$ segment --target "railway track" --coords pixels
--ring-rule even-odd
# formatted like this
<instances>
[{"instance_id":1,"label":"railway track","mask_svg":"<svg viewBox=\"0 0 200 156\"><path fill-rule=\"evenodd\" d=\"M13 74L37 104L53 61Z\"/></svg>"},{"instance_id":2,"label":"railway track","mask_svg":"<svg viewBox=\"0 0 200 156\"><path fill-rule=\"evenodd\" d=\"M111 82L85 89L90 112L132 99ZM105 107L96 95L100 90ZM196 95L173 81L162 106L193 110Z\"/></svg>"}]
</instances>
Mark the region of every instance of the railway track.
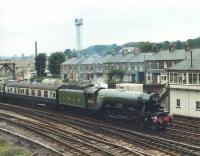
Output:
<instances>
[{"instance_id":1,"label":"railway track","mask_svg":"<svg viewBox=\"0 0 200 156\"><path fill-rule=\"evenodd\" d=\"M76 155L112 155L110 156L119 155L136 155L141 156L145 155L147 156L151 155L140 151L138 151L133 149L129 149L119 145L103 140L92 137L87 137L89 136L73 133L57 127L55 125L45 124L44 125L45 121L40 122L28 121L15 117L17 120L9 120L9 118L13 118L13 116L12 115L4 114L1 113L1 119L3 119L9 122L16 124L34 131L55 141L76 151L72 151L70 152ZM58 138L59 139L52 138L52 134ZM36 119L36 118L33 114L33 116L30 117L32 118ZM66 144L66 140L71 141L67 143ZM78 151L80 154L76 152ZM30 114L29 113L29 118L30 116Z\"/></svg>"},{"instance_id":2,"label":"railway track","mask_svg":"<svg viewBox=\"0 0 200 156\"><path fill-rule=\"evenodd\" d=\"M81 122L76 119L73 117L66 116L60 115L52 115L51 113L47 112L46 112L41 115L44 117L49 118L52 120L56 120L56 122L59 122L72 125L83 127L86 129L93 129L94 133L96 131L103 131L112 135L117 135L123 137L129 141L130 143L134 143L141 144L145 146L160 150L161 151L170 154L175 155L179 154L192 155L200 155L200 149L198 146L194 146L171 140L150 135L121 128L111 125L100 122L101 123L94 123L90 121L81 120ZM38 111L39 110L34 110L33 114L38 115L38 113L42 113L43 112ZM26 112L25 114L29 112L31 110L26 108ZM97 127L99 128L97 130L96 126Z\"/></svg>"}]
</instances>

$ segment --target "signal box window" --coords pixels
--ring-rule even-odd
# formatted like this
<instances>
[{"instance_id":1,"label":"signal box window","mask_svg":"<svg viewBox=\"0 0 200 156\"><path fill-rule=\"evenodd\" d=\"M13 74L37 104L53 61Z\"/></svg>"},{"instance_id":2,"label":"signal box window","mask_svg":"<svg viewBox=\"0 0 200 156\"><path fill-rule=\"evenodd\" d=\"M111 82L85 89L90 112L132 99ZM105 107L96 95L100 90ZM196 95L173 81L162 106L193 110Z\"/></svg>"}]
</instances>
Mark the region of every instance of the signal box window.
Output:
<instances>
[{"instance_id":1,"label":"signal box window","mask_svg":"<svg viewBox=\"0 0 200 156\"><path fill-rule=\"evenodd\" d=\"M56 98L56 94L54 92L53 94L53 98Z\"/></svg>"},{"instance_id":2,"label":"signal box window","mask_svg":"<svg viewBox=\"0 0 200 156\"><path fill-rule=\"evenodd\" d=\"M180 108L180 99L177 99L176 108Z\"/></svg>"},{"instance_id":3,"label":"signal box window","mask_svg":"<svg viewBox=\"0 0 200 156\"><path fill-rule=\"evenodd\" d=\"M44 91L44 97L48 97L48 91Z\"/></svg>"},{"instance_id":4,"label":"signal box window","mask_svg":"<svg viewBox=\"0 0 200 156\"><path fill-rule=\"evenodd\" d=\"M196 110L200 111L200 101L196 101Z\"/></svg>"}]
</instances>

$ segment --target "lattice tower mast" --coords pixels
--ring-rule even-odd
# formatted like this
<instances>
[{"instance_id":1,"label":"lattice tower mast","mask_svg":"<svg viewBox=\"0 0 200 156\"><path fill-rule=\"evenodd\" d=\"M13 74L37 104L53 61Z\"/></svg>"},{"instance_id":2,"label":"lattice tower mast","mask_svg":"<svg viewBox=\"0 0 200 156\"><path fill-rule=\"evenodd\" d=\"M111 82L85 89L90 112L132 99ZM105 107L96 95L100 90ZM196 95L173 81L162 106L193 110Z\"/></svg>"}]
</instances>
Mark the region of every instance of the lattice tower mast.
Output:
<instances>
[{"instance_id":1,"label":"lattice tower mast","mask_svg":"<svg viewBox=\"0 0 200 156\"><path fill-rule=\"evenodd\" d=\"M77 49L79 52L82 48L82 31L83 19L82 18L78 19L76 17L75 21L76 31L76 39Z\"/></svg>"}]
</instances>

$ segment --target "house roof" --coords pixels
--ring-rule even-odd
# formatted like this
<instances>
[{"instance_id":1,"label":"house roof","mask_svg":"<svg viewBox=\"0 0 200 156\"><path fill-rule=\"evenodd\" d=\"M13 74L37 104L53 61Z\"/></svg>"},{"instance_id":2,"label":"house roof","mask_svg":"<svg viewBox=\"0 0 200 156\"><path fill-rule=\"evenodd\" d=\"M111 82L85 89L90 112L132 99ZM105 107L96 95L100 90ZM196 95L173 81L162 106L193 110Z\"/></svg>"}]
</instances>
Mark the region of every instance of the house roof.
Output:
<instances>
[{"instance_id":1,"label":"house roof","mask_svg":"<svg viewBox=\"0 0 200 156\"><path fill-rule=\"evenodd\" d=\"M183 60L190 55L190 52L187 52L183 49L179 49L181 50L176 50L171 52L168 50L166 50L160 51L156 53L147 59L148 60L153 60L151 61L156 60ZM199 53L200 51L200 49L193 49L194 54L195 53Z\"/></svg>"},{"instance_id":2,"label":"house roof","mask_svg":"<svg viewBox=\"0 0 200 156\"><path fill-rule=\"evenodd\" d=\"M150 57L148 56L154 54L152 53L139 53L137 54L131 53L123 55L122 53L118 53L120 54L116 54L112 56L106 61L105 62L113 63L117 63L132 62L144 62L144 59L146 59Z\"/></svg>"}]
</instances>

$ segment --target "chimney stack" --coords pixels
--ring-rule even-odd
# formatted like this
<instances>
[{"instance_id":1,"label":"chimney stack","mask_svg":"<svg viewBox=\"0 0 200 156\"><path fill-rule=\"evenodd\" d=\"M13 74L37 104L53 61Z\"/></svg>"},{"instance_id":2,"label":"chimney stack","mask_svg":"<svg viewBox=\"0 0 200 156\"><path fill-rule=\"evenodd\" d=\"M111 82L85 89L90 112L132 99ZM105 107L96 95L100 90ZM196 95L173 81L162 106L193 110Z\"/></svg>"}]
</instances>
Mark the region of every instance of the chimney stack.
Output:
<instances>
[{"instance_id":1,"label":"chimney stack","mask_svg":"<svg viewBox=\"0 0 200 156\"><path fill-rule=\"evenodd\" d=\"M35 57L37 57L37 41L35 41Z\"/></svg>"},{"instance_id":2,"label":"chimney stack","mask_svg":"<svg viewBox=\"0 0 200 156\"><path fill-rule=\"evenodd\" d=\"M171 52L175 51L175 47L174 44L170 44L169 47L169 52Z\"/></svg>"},{"instance_id":3,"label":"chimney stack","mask_svg":"<svg viewBox=\"0 0 200 156\"><path fill-rule=\"evenodd\" d=\"M156 44L158 45L154 45L153 50L153 52L159 52L160 50L160 45Z\"/></svg>"},{"instance_id":4,"label":"chimney stack","mask_svg":"<svg viewBox=\"0 0 200 156\"><path fill-rule=\"evenodd\" d=\"M188 43L186 43L185 46L185 50L186 52L190 52L191 50L191 45Z\"/></svg>"}]
</instances>

